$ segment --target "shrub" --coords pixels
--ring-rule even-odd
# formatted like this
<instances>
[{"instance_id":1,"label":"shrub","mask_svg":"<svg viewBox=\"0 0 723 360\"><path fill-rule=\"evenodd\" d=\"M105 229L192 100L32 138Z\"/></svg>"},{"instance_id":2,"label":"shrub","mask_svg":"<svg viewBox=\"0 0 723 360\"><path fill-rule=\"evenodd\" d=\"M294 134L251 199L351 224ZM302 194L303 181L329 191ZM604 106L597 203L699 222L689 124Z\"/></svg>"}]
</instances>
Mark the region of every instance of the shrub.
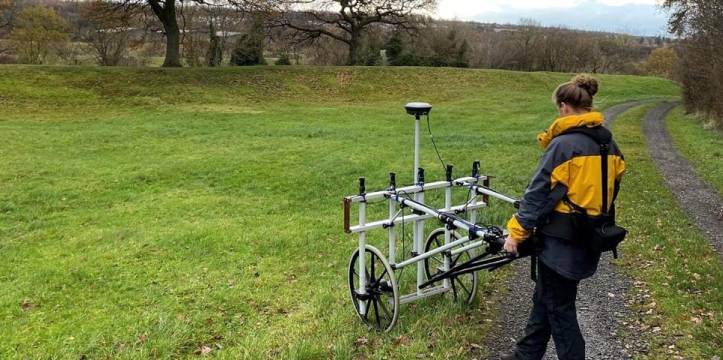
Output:
<instances>
[{"instance_id":1,"label":"shrub","mask_svg":"<svg viewBox=\"0 0 723 360\"><path fill-rule=\"evenodd\" d=\"M53 9L39 5L26 7L19 15L9 38L16 44L20 59L23 62L34 64L41 64L47 61L48 56L56 53L66 45L69 39L67 31L68 26L65 20L58 15Z\"/></svg>"},{"instance_id":2,"label":"shrub","mask_svg":"<svg viewBox=\"0 0 723 360\"><path fill-rule=\"evenodd\" d=\"M288 53L284 52L283 52L277 60L276 59L275 65L291 65L291 62Z\"/></svg>"}]
</instances>

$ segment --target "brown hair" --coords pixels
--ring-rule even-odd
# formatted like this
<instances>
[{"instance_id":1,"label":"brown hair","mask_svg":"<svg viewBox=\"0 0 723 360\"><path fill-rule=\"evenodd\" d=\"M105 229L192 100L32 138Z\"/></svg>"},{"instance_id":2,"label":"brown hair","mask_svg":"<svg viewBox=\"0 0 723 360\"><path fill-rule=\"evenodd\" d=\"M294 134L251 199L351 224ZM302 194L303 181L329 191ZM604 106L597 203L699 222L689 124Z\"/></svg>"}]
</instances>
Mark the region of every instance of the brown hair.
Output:
<instances>
[{"instance_id":1,"label":"brown hair","mask_svg":"<svg viewBox=\"0 0 723 360\"><path fill-rule=\"evenodd\" d=\"M590 110L592 109L593 97L598 91L598 83L596 79L586 74L578 74L570 81L559 85L553 93L553 100L558 107L561 103L565 103L577 109L585 109Z\"/></svg>"}]
</instances>

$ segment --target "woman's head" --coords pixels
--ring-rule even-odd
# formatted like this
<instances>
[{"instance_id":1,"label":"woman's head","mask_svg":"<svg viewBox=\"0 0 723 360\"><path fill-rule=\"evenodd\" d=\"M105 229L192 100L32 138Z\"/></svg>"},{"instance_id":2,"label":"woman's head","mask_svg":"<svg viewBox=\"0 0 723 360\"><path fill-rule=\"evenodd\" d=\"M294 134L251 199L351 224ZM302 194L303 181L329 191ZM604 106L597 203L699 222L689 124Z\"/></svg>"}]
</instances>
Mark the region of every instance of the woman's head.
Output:
<instances>
[{"instance_id":1,"label":"woman's head","mask_svg":"<svg viewBox=\"0 0 723 360\"><path fill-rule=\"evenodd\" d=\"M593 102L593 96L598 92L598 84L597 80L590 76L585 74L578 74L570 81L559 85L553 93L553 100L558 107L561 116L565 116L573 114L591 111Z\"/></svg>"}]
</instances>

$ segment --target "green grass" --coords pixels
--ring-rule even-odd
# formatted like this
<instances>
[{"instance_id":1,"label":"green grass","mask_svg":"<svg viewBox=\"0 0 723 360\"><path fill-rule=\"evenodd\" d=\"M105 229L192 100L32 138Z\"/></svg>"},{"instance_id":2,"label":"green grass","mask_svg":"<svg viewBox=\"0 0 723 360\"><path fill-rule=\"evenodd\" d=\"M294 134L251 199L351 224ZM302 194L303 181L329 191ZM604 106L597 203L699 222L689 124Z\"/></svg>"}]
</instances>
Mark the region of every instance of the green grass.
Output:
<instances>
[{"instance_id":1,"label":"green grass","mask_svg":"<svg viewBox=\"0 0 723 360\"><path fill-rule=\"evenodd\" d=\"M615 136L625 155L627 169L617 207L619 220L630 232L621 251L623 264L636 281L636 305L640 318L630 336L645 337L651 344L650 359L671 359L677 354L686 359L710 359L721 354L723 347L723 266L703 235L677 206L674 196L669 192L651 160L645 141L641 132L640 121L647 110L655 105L647 105L625 113L615 121Z\"/></svg>"},{"instance_id":2,"label":"green grass","mask_svg":"<svg viewBox=\"0 0 723 360\"><path fill-rule=\"evenodd\" d=\"M686 115L682 109L678 107L671 112L666 120L667 127L677 149L685 158L691 162L696 169L697 174L714 187L721 193L723 193L723 132L715 128L706 129L701 119L691 115Z\"/></svg>"},{"instance_id":3,"label":"green grass","mask_svg":"<svg viewBox=\"0 0 723 360\"><path fill-rule=\"evenodd\" d=\"M346 266L357 239L341 232L340 198L356 191L356 177L366 176L368 189L383 188L388 171L397 171L401 183L411 176L411 121L401 106L412 99L432 102L432 125L443 157L467 172L472 160L481 159L483 172L498 176L493 182L498 189L520 195L541 153L534 138L556 115L549 99L554 87L571 76L564 74L424 68L268 67L205 69L178 69L2 66L0 72L0 248L4 260L0 265L0 338L0 357L56 358L103 358L192 357L205 346L218 358L409 358L420 354L434 358L466 358L479 356L488 321L494 317L483 298L474 308L454 306L441 297L402 307L398 326L389 334L374 334L359 324L348 300ZM629 99L674 96L679 89L667 80L630 76L603 76L597 106L604 107ZM428 140L424 139L423 163L430 179L442 178L442 170L434 158ZM484 222L502 224L512 210L497 203L481 217ZM501 275L482 274L482 297L502 283ZM383 233L374 233L368 241L383 248ZM626 201L637 209L647 209L649 204Z\"/></svg>"}]
</instances>

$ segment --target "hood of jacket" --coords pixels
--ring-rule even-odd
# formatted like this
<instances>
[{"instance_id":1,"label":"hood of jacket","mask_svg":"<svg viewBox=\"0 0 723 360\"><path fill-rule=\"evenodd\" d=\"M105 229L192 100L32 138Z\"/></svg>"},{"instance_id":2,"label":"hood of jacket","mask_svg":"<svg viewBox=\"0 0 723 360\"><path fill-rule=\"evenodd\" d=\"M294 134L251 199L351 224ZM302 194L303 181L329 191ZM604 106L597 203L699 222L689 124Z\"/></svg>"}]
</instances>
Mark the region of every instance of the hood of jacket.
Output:
<instances>
[{"instance_id":1,"label":"hood of jacket","mask_svg":"<svg viewBox=\"0 0 723 360\"><path fill-rule=\"evenodd\" d=\"M587 112L587 113L562 117L557 118L545 131L537 135L537 140L544 150L549 144L553 138L570 129L583 126L592 127L598 126L603 124L604 120L602 113L598 112Z\"/></svg>"}]
</instances>

